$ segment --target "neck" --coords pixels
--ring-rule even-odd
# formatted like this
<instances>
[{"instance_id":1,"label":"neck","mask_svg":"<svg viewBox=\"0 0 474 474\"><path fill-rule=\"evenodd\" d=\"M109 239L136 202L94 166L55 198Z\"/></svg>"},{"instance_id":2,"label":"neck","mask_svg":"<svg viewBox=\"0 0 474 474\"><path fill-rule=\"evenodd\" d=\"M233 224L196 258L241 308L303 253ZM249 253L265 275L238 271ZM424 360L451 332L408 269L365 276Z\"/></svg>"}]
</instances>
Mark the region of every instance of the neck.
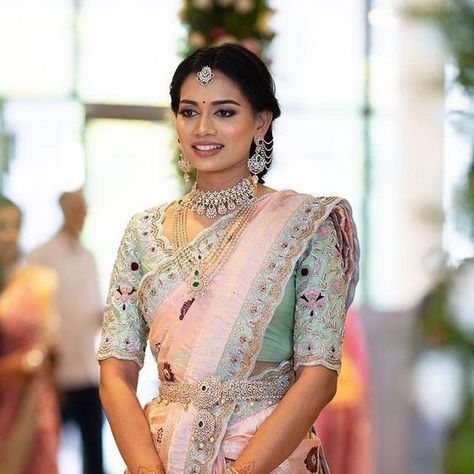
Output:
<instances>
[{"instance_id":1,"label":"neck","mask_svg":"<svg viewBox=\"0 0 474 474\"><path fill-rule=\"evenodd\" d=\"M79 233L70 229L66 227L62 227L60 232L65 235L76 240L80 239L79 238Z\"/></svg>"},{"instance_id":2,"label":"neck","mask_svg":"<svg viewBox=\"0 0 474 474\"><path fill-rule=\"evenodd\" d=\"M202 191L218 191L229 188L235 185L241 181L245 177L250 178L250 173L235 173L231 175L222 176L222 174L200 173L197 177L196 184L196 188Z\"/></svg>"}]
</instances>

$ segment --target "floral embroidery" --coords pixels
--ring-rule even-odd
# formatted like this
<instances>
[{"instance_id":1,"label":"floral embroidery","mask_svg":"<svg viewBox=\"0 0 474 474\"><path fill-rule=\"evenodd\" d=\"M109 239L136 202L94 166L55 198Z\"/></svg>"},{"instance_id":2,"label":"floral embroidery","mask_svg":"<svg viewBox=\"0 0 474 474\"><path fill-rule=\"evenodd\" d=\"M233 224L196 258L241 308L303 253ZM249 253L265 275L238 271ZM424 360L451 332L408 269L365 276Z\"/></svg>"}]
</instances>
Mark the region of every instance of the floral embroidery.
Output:
<instances>
[{"instance_id":1,"label":"floral embroidery","mask_svg":"<svg viewBox=\"0 0 474 474\"><path fill-rule=\"evenodd\" d=\"M131 219L126 228L119 248L112 274L107 302L104 315L102 337L97 356L99 360L114 357L124 360L133 360L142 368L144 357L149 327L138 305L138 290L143 277L147 273L165 258L170 247L159 233L167 204L138 213ZM151 248L158 248L161 252L151 252ZM143 238L144 231L149 233Z\"/></svg>"},{"instance_id":2,"label":"floral embroidery","mask_svg":"<svg viewBox=\"0 0 474 474\"><path fill-rule=\"evenodd\" d=\"M173 382L176 380L173 372L169 363L165 362L163 368L163 373L165 380L169 382Z\"/></svg>"},{"instance_id":3,"label":"floral embroidery","mask_svg":"<svg viewBox=\"0 0 474 474\"><path fill-rule=\"evenodd\" d=\"M126 284L121 284L117 289L117 293L119 293L118 300L123 303L122 304L122 309L124 310L126 309L126 305L125 303L129 302L131 300L131 296L136 292L136 290L132 285Z\"/></svg>"},{"instance_id":4,"label":"floral embroidery","mask_svg":"<svg viewBox=\"0 0 474 474\"><path fill-rule=\"evenodd\" d=\"M309 452L304 462L305 462L306 468L309 472L314 473L318 473L319 469L319 451L318 447L313 447Z\"/></svg>"},{"instance_id":5,"label":"floral embroidery","mask_svg":"<svg viewBox=\"0 0 474 474\"><path fill-rule=\"evenodd\" d=\"M297 264L296 283L296 291L299 296L296 301L294 335L294 349L295 369L302 365L322 365L334 370L338 371L340 367L341 350L346 312L345 308L347 285L345 277L343 260L337 246L338 241L335 226L330 216L322 225L324 230L319 229L312 238L308 245L308 249Z\"/></svg>"},{"instance_id":6,"label":"floral embroidery","mask_svg":"<svg viewBox=\"0 0 474 474\"><path fill-rule=\"evenodd\" d=\"M318 308L323 308L325 303L324 298L320 291L311 290L304 293L300 298L302 300L301 305L306 308L310 310L310 315L313 316L314 314L314 310Z\"/></svg>"},{"instance_id":7,"label":"floral embroidery","mask_svg":"<svg viewBox=\"0 0 474 474\"><path fill-rule=\"evenodd\" d=\"M188 311L195 300L195 298L193 298L188 300L183 304L183 305L180 311L180 314L179 319L183 321L184 317Z\"/></svg>"}]
</instances>

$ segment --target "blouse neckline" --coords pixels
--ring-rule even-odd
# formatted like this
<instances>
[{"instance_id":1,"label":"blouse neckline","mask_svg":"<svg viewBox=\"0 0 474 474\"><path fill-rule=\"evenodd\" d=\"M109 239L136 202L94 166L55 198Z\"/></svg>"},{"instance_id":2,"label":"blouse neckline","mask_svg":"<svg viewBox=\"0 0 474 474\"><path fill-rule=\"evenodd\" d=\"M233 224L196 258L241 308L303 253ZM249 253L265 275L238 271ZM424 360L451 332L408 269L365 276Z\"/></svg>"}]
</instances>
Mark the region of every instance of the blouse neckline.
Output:
<instances>
[{"instance_id":1,"label":"blouse neckline","mask_svg":"<svg viewBox=\"0 0 474 474\"><path fill-rule=\"evenodd\" d=\"M231 218L237 213L239 209L235 209L234 211L218 218L211 224L200 231L188 242L187 246L196 246L213 231L221 227ZM175 249L169 238L163 233L164 224L166 216L166 211L179 200L174 200L162 206L162 215L157 226L161 239L164 241L167 253L172 255ZM256 199L257 205L268 197L285 191L276 191L272 192L266 193Z\"/></svg>"}]
</instances>

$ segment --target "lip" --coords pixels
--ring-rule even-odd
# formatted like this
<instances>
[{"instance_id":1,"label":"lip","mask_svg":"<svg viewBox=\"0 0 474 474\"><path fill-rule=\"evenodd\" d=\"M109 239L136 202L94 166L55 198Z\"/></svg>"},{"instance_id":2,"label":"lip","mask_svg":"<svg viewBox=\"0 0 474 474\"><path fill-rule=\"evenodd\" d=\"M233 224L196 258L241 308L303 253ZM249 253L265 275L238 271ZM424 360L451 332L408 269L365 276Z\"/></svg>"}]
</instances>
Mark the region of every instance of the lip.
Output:
<instances>
[{"instance_id":1,"label":"lip","mask_svg":"<svg viewBox=\"0 0 474 474\"><path fill-rule=\"evenodd\" d=\"M193 142L192 147L195 155L199 157L208 157L213 156L217 154L224 148L223 144L217 142L203 141Z\"/></svg>"}]
</instances>

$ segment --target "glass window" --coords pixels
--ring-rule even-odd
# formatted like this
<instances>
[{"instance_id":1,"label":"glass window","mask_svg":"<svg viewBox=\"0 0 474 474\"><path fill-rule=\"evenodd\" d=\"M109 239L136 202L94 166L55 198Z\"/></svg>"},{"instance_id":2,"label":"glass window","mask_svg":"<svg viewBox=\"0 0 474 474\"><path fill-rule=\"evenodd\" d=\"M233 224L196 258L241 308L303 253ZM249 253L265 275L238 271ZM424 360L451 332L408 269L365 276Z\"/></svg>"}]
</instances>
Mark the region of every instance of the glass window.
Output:
<instances>
[{"instance_id":1,"label":"glass window","mask_svg":"<svg viewBox=\"0 0 474 474\"><path fill-rule=\"evenodd\" d=\"M182 2L177 0L158 1L154 0L103 0L99 2L90 0L83 0L80 15L80 49L79 92L82 99L87 102L147 104L160 105L169 103L169 85L172 73L179 62L178 53L180 36L184 36L183 29L179 21L178 13Z\"/></svg>"},{"instance_id":2,"label":"glass window","mask_svg":"<svg viewBox=\"0 0 474 474\"><path fill-rule=\"evenodd\" d=\"M25 215L22 237L24 250L29 250L49 238L61 224L61 217L57 200L61 192L76 189L83 185L85 176L83 150L81 142L82 118L82 106L72 101L16 101L6 101L5 108L6 129L14 137L14 158L10 165L10 170L6 180L6 194L19 204Z\"/></svg>"},{"instance_id":3,"label":"glass window","mask_svg":"<svg viewBox=\"0 0 474 474\"><path fill-rule=\"evenodd\" d=\"M364 2L350 1L315 2L311 0L298 0L290 2L281 0L273 0L269 3L276 11L271 23L272 29L277 32L271 49L272 70L276 79L279 98L283 105L295 108L323 107L336 108L359 107L362 101L364 71L363 38Z\"/></svg>"},{"instance_id":4,"label":"glass window","mask_svg":"<svg viewBox=\"0 0 474 474\"><path fill-rule=\"evenodd\" d=\"M90 203L84 237L86 242L97 257L102 278L103 290L106 291L110 273L123 232L128 221L136 212L171 200L177 196L179 189L179 182L171 161L174 155L173 140L174 134L168 124L142 121L98 120L90 121L86 129L87 175L87 196Z\"/></svg>"},{"instance_id":5,"label":"glass window","mask_svg":"<svg viewBox=\"0 0 474 474\"><path fill-rule=\"evenodd\" d=\"M73 11L72 2L64 0L44 0L40 2L33 0L3 0L0 4L0 95L5 96L25 97L60 96L69 94L72 90L73 78Z\"/></svg>"}]
</instances>

